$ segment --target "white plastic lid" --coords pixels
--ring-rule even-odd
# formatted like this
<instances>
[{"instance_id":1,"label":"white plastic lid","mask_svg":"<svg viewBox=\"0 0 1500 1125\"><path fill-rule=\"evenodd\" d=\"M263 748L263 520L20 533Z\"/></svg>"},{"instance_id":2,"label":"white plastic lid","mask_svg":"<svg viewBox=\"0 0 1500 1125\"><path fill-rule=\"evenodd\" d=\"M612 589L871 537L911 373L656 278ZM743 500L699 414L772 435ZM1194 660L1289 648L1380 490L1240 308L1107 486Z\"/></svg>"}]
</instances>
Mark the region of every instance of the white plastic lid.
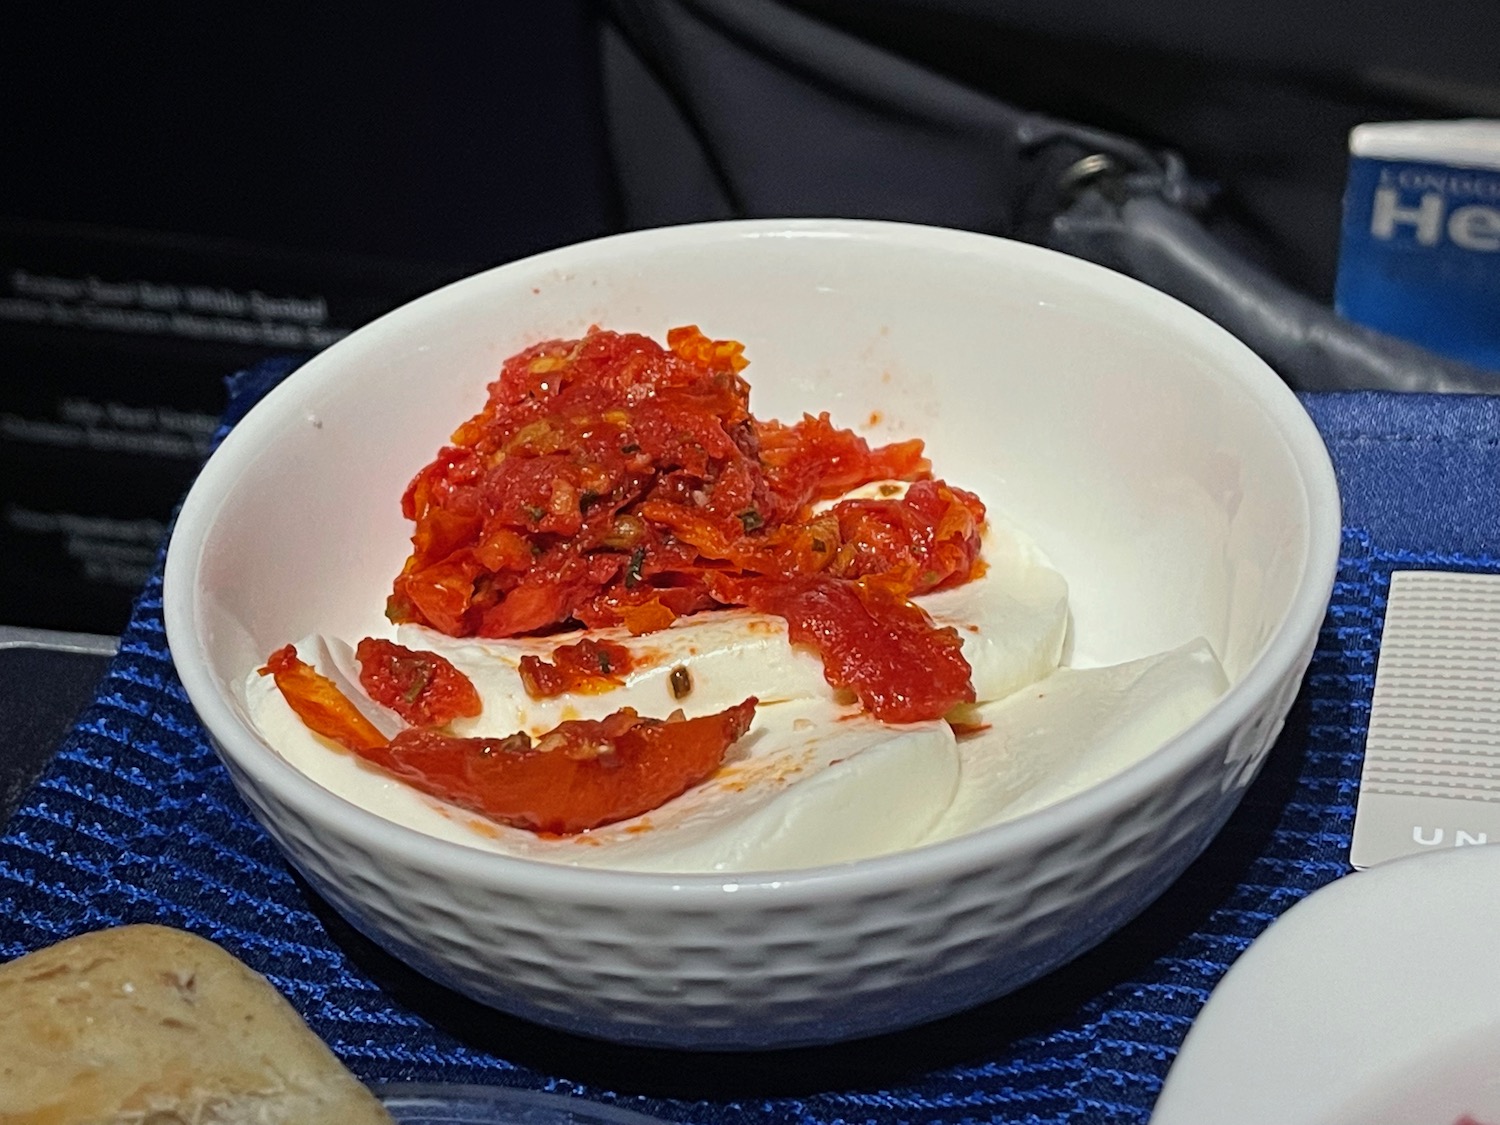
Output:
<instances>
[{"instance_id":1,"label":"white plastic lid","mask_svg":"<svg viewBox=\"0 0 1500 1125\"><path fill-rule=\"evenodd\" d=\"M1500 120L1484 119L1460 119L1460 120L1369 123L1358 125L1350 132L1349 147L1351 155L1381 159L1431 162L1481 168L1500 169Z\"/></svg>"},{"instance_id":2,"label":"white plastic lid","mask_svg":"<svg viewBox=\"0 0 1500 1125\"><path fill-rule=\"evenodd\" d=\"M583 1098L498 1086L433 1084L376 1083L371 1088L397 1125L669 1125L663 1119Z\"/></svg>"}]
</instances>

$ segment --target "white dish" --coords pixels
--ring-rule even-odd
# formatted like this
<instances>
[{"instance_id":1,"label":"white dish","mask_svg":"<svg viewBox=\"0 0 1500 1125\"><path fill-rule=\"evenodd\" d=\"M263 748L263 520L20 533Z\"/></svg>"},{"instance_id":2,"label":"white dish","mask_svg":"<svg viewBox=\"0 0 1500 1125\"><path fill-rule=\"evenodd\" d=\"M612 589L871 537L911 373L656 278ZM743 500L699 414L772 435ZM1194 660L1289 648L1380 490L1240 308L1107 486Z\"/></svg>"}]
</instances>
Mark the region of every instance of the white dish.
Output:
<instances>
[{"instance_id":1,"label":"white dish","mask_svg":"<svg viewBox=\"0 0 1500 1125\"><path fill-rule=\"evenodd\" d=\"M663 1119L582 1098L507 1087L460 1084L384 1083L372 1087L397 1125L668 1125Z\"/></svg>"},{"instance_id":2,"label":"white dish","mask_svg":"<svg viewBox=\"0 0 1500 1125\"><path fill-rule=\"evenodd\" d=\"M182 682L248 805L307 879L360 930L420 971L488 1005L559 1028L619 1040L699 1049L783 1047L892 1031L1003 995L1077 955L1145 908L1214 837L1263 761L1299 686L1327 606L1340 543L1339 504L1326 449L1295 395L1245 346L1184 305L1118 274L1050 251L975 234L886 223L777 220L643 231L552 252L463 280L373 322L312 359L252 410L214 454L182 507L166 562L163 616ZM585 870L497 855L418 833L338 797L276 754L252 727L241 690L246 672L282 645L313 633L354 638L382 631L384 599L410 545L397 500L411 475L472 411L504 358L539 339L580 334L592 323L656 335L682 322L746 342L756 413L785 419L819 409L879 440L924 437L942 473L1024 528L1070 583L1072 666L1116 664L1207 638L1231 684L1206 715L1154 752L1050 807L933 845L850 863L726 876Z\"/></svg>"},{"instance_id":3,"label":"white dish","mask_svg":"<svg viewBox=\"0 0 1500 1125\"><path fill-rule=\"evenodd\" d=\"M1467 1114L1476 1124L1500 1121L1500 909L1500 847L1471 847L1410 857L1342 878L1293 907L1258 938L1223 978L1193 1025L1169 1073L1150 1125L1456 1125Z\"/></svg>"}]
</instances>

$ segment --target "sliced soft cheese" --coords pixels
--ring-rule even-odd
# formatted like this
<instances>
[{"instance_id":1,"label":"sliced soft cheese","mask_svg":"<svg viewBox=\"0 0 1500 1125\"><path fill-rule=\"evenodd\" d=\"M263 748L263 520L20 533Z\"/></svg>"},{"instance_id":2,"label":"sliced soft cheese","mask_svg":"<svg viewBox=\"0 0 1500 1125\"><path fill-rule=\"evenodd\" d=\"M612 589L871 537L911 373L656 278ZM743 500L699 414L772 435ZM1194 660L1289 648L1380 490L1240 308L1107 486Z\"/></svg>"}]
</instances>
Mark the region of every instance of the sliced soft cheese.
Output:
<instances>
[{"instance_id":1,"label":"sliced soft cheese","mask_svg":"<svg viewBox=\"0 0 1500 1125\"><path fill-rule=\"evenodd\" d=\"M783 620L738 609L696 614L665 630L634 638L623 630L592 630L588 637L621 643L631 652L634 665L619 688L597 693L571 693L547 699L531 699L525 692L518 667L524 654L550 659L554 648L579 641L584 633L563 634L544 639L488 640L451 638L419 626L402 626L397 632L398 644L441 653L472 680L485 704L480 716L452 723L454 734L501 736L523 729L535 737L572 718L602 718L627 705L648 716L664 717L679 708L690 717L718 712L753 694L765 705L794 699L833 698L816 652L791 644ZM690 690L679 696L671 687L672 671L685 668Z\"/></svg>"},{"instance_id":2,"label":"sliced soft cheese","mask_svg":"<svg viewBox=\"0 0 1500 1125\"><path fill-rule=\"evenodd\" d=\"M1223 669L1207 642L1200 639L1168 652L1114 666L1086 669L1062 668L1005 700L975 708L973 717L986 728L959 741L962 775L958 796L928 839L939 841L1048 806L1122 771L1171 739L1207 711L1228 686Z\"/></svg>"}]
</instances>

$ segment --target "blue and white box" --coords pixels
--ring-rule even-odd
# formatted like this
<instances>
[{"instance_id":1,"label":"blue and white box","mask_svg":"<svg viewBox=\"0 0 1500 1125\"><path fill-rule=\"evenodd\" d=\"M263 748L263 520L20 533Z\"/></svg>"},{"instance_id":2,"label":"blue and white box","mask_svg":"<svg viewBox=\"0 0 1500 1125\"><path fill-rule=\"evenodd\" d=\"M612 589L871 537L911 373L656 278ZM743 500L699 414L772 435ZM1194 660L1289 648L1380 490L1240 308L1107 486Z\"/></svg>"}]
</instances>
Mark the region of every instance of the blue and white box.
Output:
<instances>
[{"instance_id":1,"label":"blue and white box","mask_svg":"<svg viewBox=\"0 0 1500 1125\"><path fill-rule=\"evenodd\" d=\"M1344 317L1482 367L1500 371L1500 120L1460 120L1363 124L1352 130L1335 305Z\"/></svg>"}]
</instances>

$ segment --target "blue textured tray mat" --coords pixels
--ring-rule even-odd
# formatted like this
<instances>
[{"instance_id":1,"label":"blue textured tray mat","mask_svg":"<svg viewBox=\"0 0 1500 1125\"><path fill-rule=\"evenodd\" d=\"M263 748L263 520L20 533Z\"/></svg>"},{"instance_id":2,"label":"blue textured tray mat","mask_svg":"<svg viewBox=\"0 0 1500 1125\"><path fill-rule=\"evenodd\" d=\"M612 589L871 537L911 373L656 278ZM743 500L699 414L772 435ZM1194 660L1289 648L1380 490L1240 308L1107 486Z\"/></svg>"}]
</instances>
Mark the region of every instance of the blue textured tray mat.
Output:
<instances>
[{"instance_id":1,"label":"blue textured tray mat","mask_svg":"<svg viewBox=\"0 0 1500 1125\"><path fill-rule=\"evenodd\" d=\"M1308 397L1305 403L1329 441L1345 494L1347 526L1333 600L1305 686L1269 763L1220 837L1167 894L1105 945L1016 995L926 1027L862 1043L761 1055L692 1055L604 1045L550 1032L481 1008L416 976L352 931L294 875L246 811L212 752L173 672L162 628L160 566L138 600L119 652L92 703L0 838L0 957L14 956L84 930L142 920L179 926L215 940L272 980L356 1073L370 1081L482 1083L573 1095L678 1121L735 1123L1144 1122L1186 1028L1227 966L1274 918L1310 891L1344 874L1384 604L1392 569L1411 567L1500 571L1500 399L1343 394ZM237 418L293 365L275 361L235 377L229 421Z\"/></svg>"}]
</instances>

